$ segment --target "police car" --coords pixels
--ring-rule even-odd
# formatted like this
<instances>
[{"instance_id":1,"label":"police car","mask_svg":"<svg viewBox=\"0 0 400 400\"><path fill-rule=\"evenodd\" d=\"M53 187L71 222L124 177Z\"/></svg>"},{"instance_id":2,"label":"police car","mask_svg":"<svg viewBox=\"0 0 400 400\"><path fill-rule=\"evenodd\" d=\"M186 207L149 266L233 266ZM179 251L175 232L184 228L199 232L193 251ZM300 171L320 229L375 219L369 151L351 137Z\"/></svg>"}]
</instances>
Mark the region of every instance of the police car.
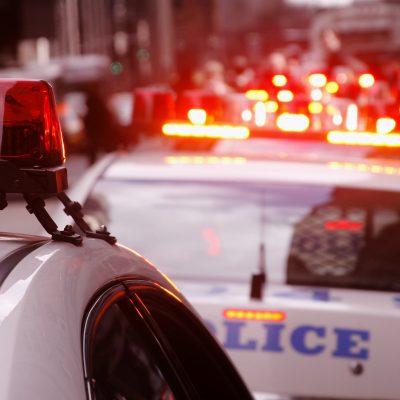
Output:
<instances>
[{"instance_id":1,"label":"police car","mask_svg":"<svg viewBox=\"0 0 400 400\"><path fill-rule=\"evenodd\" d=\"M351 151L323 151L328 145L307 143L301 151L293 152L305 142L287 143L259 139L252 142L220 141L211 152L187 152L147 148L130 153L108 155L71 188L70 195L83 204L88 218L93 226L107 225L122 243L137 249L169 275L202 316L208 327L228 352L253 392L261 394L275 394L275 398L396 399L400 398L400 383L397 377L400 355L397 336L400 330L400 279L398 242L400 238L400 165L398 161L366 158L365 149L355 148Z\"/></svg>"},{"instance_id":2,"label":"police car","mask_svg":"<svg viewBox=\"0 0 400 400\"><path fill-rule=\"evenodd\" d=\"M175 399L252 398L229 359L174 284L143 257L118 243L105 227L92 232L86 222L79 205L66 196L67 180L63 142L50 85L42 81L0 80L2 127L0 162L0 201L2 210L7 207L7 193L21 194L26 201L28 211L34 215L48 233L45 237L4 233L0 234L0 399ZM80 234L69 224L62 230L46 210L44 200L51 196L58 198L69 215L73 218Z\"/></svg>"}]
</instances>

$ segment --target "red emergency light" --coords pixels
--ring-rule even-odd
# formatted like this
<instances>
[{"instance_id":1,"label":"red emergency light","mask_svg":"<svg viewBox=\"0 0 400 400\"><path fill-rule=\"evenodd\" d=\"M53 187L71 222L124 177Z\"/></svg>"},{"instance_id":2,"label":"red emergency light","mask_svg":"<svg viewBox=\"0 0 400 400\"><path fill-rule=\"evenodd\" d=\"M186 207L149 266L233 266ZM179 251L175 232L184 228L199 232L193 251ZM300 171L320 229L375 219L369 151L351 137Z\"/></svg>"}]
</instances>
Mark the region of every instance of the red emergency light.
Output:
<instances>
[{"instance_id":1,"label":"red emergency light","mask_svg":"<svg viewBox=\"0 0 400 400\"><path fill-rule=\"evenodd\" d=\"M65 153L62 135L56 109L55 102L51 87L47 82L22 80L2 79L0 83L0 113L2 120L0 159L12 161L16 165L32 167L52 167L62 165L65 160Z\"/></svg>"},{"instance_id":2,"label":"red emergency light","mask_svg":"<svg viewBox=\"0 0 400 400\"><path fill-rule=\"evenodd\" d=\"M64 212L71 217L82 232L89 237L102 239L111 244L116 243L116 238L110 235L105 227L93 233L83 217L80 204L71 200L64 192L68 187L64 145L54 97L51 86L47 82L39 80L24 80L0 79L0 107L1 129L0 156L0 211L7 207L7 193L21 193L26 201L28 212L35 215L38 221L54 240L64 241L78 245L82 245L82 237L76 233L71 225L67 225L62 231L58 230L57 225L45 208L44 198L51 196L57 196L64 206Z\"/></svg>"},{"instance_id":3,"label":"red emergency light","mask_svg":"<svg viewBox=\"0 0 400 400\"><path fill-rule=\"evenodd\" d=\"M326 221L324 225L326 230L329 231L350 231L357 232L362 230L364 226L363 222L359 221L347 220L341 219L343 220L334 220Z\"/></svg>"},{"instance_id":4,"label":"red emergency light","mask_svg":"<svg viewBox=\"0 0 400 400\"><path fill-rule=\"evenodd\" d=\"M37 80L24 80L0 79L0 119L1 123L0 150L0 193L42 193L51 194L60 193L68 187L66 169L64 165L65 159L65 153L63 139L52 89L48 82Z\"/></svg>"}]
</instances>

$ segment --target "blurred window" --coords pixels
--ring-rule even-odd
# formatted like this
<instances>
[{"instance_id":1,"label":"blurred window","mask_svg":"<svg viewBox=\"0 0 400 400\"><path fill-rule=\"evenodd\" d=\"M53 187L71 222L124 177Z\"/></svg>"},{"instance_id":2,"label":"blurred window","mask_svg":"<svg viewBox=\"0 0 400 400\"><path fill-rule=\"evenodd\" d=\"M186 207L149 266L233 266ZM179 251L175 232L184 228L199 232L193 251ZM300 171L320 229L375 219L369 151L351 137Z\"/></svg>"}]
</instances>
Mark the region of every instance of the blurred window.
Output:
<instances>
[{"instance_id":1,"label":"blurred window","mask_svg":"<svg viewBox=\"0 0 400 400\"><path fill-rule=\"evenodd\" d=\"M175 399L159 366L159 361L151 351L145 339L141 323L137 323L137 316L132 311L128 299L123 297L103 307L97 316L98 320L93 325L90 342L89 360L90 370L89 374L94 394L96 400L133 399L166 399L171 400Z\"/></svg>"},{"instance_id":2,"label":"blurred window","mask_svg":"<svg viewBox=\"0 0 400 400\"><path fill-rule=\"evenodd\" d=\"M193 312L184 305L182 301L160 286L144 281L125 281L126 286L115 285L99 298L89 313L84 331L86 377L89 383L92 398L99 400L130 400L151 399L156 400L225 398L242 400L250 399L250 395L234 367L227 358L219 344L213 339L212 335Z\"/></svg>"},{"instance_id":3,"label":"blurred window","mask_svg":"<svg viewBox=\"0 0 400 400\"><path fill-rule=\"evenodd\" d=\"M268 280L276 283L310 284L383 290L400 290L397 262L400 257L399 245L400 237L400 193L392 192L309 185L169 182L118 181L102 180L97 183L92 198L103 198L101 215L113 233L117 235L120 242L134 248L157 265L172 278L202 279L207 278L235 281L247 281L259 265L260 244L265 243ZM90 210L91 198L85 207L90 215L100 210Z\"/></svg>"}]
</instances>

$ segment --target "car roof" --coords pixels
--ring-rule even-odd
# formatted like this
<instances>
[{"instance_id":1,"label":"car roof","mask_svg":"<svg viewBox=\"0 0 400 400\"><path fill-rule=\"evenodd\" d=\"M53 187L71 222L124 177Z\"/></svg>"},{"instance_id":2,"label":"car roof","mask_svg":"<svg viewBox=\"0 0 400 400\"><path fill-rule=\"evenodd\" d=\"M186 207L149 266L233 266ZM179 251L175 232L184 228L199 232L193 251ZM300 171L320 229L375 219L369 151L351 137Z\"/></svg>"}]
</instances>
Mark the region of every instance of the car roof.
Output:
<instances>
[{"instance_id":1,"label":"car roof","mask_svg":"<svg viewBox=\"0 0 400 400\"><path fill-rule=\"evenodd\" d=\"M79 361L81 357L81 331L83 316L87 307L99 289L125 278L138 279L140 283L151 282L164 287L184 302L184 299L168 279L138 254L120 245L111 245L102 240L85 238L82 246L75 246L69 243L59 242L50 240L33 250L28 256L21 259L6 278L0 288L0 337L7 340L0 340L0 351L3 357L0 378L0 398L22 398L17 394L21 386L15 384L15 377L21 378L21 365L25 368L22 379L22 389L35 381L35 394L40 393L40 398L51 398L60 397L81 398L84 393L75 393L79 388L71 388L70 381L73 376L78 382L82 377L82 370ZM7 237L0 236L0 256L5 246L9 250ZM26 363L26 359L37 360L37 363ZM65 371L68 371L69 379L65 379ZM70 393L74 390L72 397L64 395ZM4 258L0 263L1 270ZM43 344L48 343L48 347Z\"/></svg>"},{"instance_id":2,"label":"car roof","mask_svg":"<svg viewBox=\"0 0 400 400\"><path fill-rule=\"evenodd\" d=\"M400 162L395 160L379 159L369 159L334 157L322 157L308 153L304 154L291 154L282 152L260 155L245 155L231 156L207 153L142 152L122 155L115 159L102 173L102 179L123 181L128 180L149 180L227 182L270 182L300 184L339 185L345 187L387 190L399 190Z\"/></svg>"},{"instance_id":3,"label":"car roof","mask_svg":"<svg viewBox=\"0 0 400 400\"><path fill-rule=\"evenodd\" d=\"M174 151L169 143L158 138L142 142L131 151L108 153L83 174L68 191L69 197L84 205L98 179L104 179L125 182L133 180L211 182L265 182L331 185L339 185L345 187L395 191L399 190L400 160L393 158L368 158L374 149L354 146L337 146L326 143L282 140L254 139L245 142L229 140L219 141L212 151ZM60 225L71 223L71 220L60 207L53 210Z\"/></svg>"}]
</instances>

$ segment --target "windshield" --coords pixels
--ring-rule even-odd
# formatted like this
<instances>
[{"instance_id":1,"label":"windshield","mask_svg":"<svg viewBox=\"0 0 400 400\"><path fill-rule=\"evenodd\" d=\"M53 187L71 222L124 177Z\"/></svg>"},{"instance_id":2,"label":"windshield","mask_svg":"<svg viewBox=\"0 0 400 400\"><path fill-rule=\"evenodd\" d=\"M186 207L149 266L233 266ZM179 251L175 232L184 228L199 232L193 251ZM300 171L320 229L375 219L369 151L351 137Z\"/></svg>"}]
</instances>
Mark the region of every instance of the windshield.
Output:
<instances>
[{"instance_id":1,"label":"windshield","mask_svg":"<svg viewBox=\"0 0 400 400\"><path fill-rule=\"evenodd\" d=\"M97 219L99 223L106 223L112 232L118 232L119 242L135 249L173 278L219 279L232 281L248 281L253 273L257 272L262 254L259 247L264 243L268 282L359 288L382 290L399 290L400 285L395 283L400 274L397 264L400 221L399 217L400 193L352 189L330 186L236 183L209 183L101 180L97 185L85 208L90 215L101 214Z\"/></svg>"}]
</instances>

